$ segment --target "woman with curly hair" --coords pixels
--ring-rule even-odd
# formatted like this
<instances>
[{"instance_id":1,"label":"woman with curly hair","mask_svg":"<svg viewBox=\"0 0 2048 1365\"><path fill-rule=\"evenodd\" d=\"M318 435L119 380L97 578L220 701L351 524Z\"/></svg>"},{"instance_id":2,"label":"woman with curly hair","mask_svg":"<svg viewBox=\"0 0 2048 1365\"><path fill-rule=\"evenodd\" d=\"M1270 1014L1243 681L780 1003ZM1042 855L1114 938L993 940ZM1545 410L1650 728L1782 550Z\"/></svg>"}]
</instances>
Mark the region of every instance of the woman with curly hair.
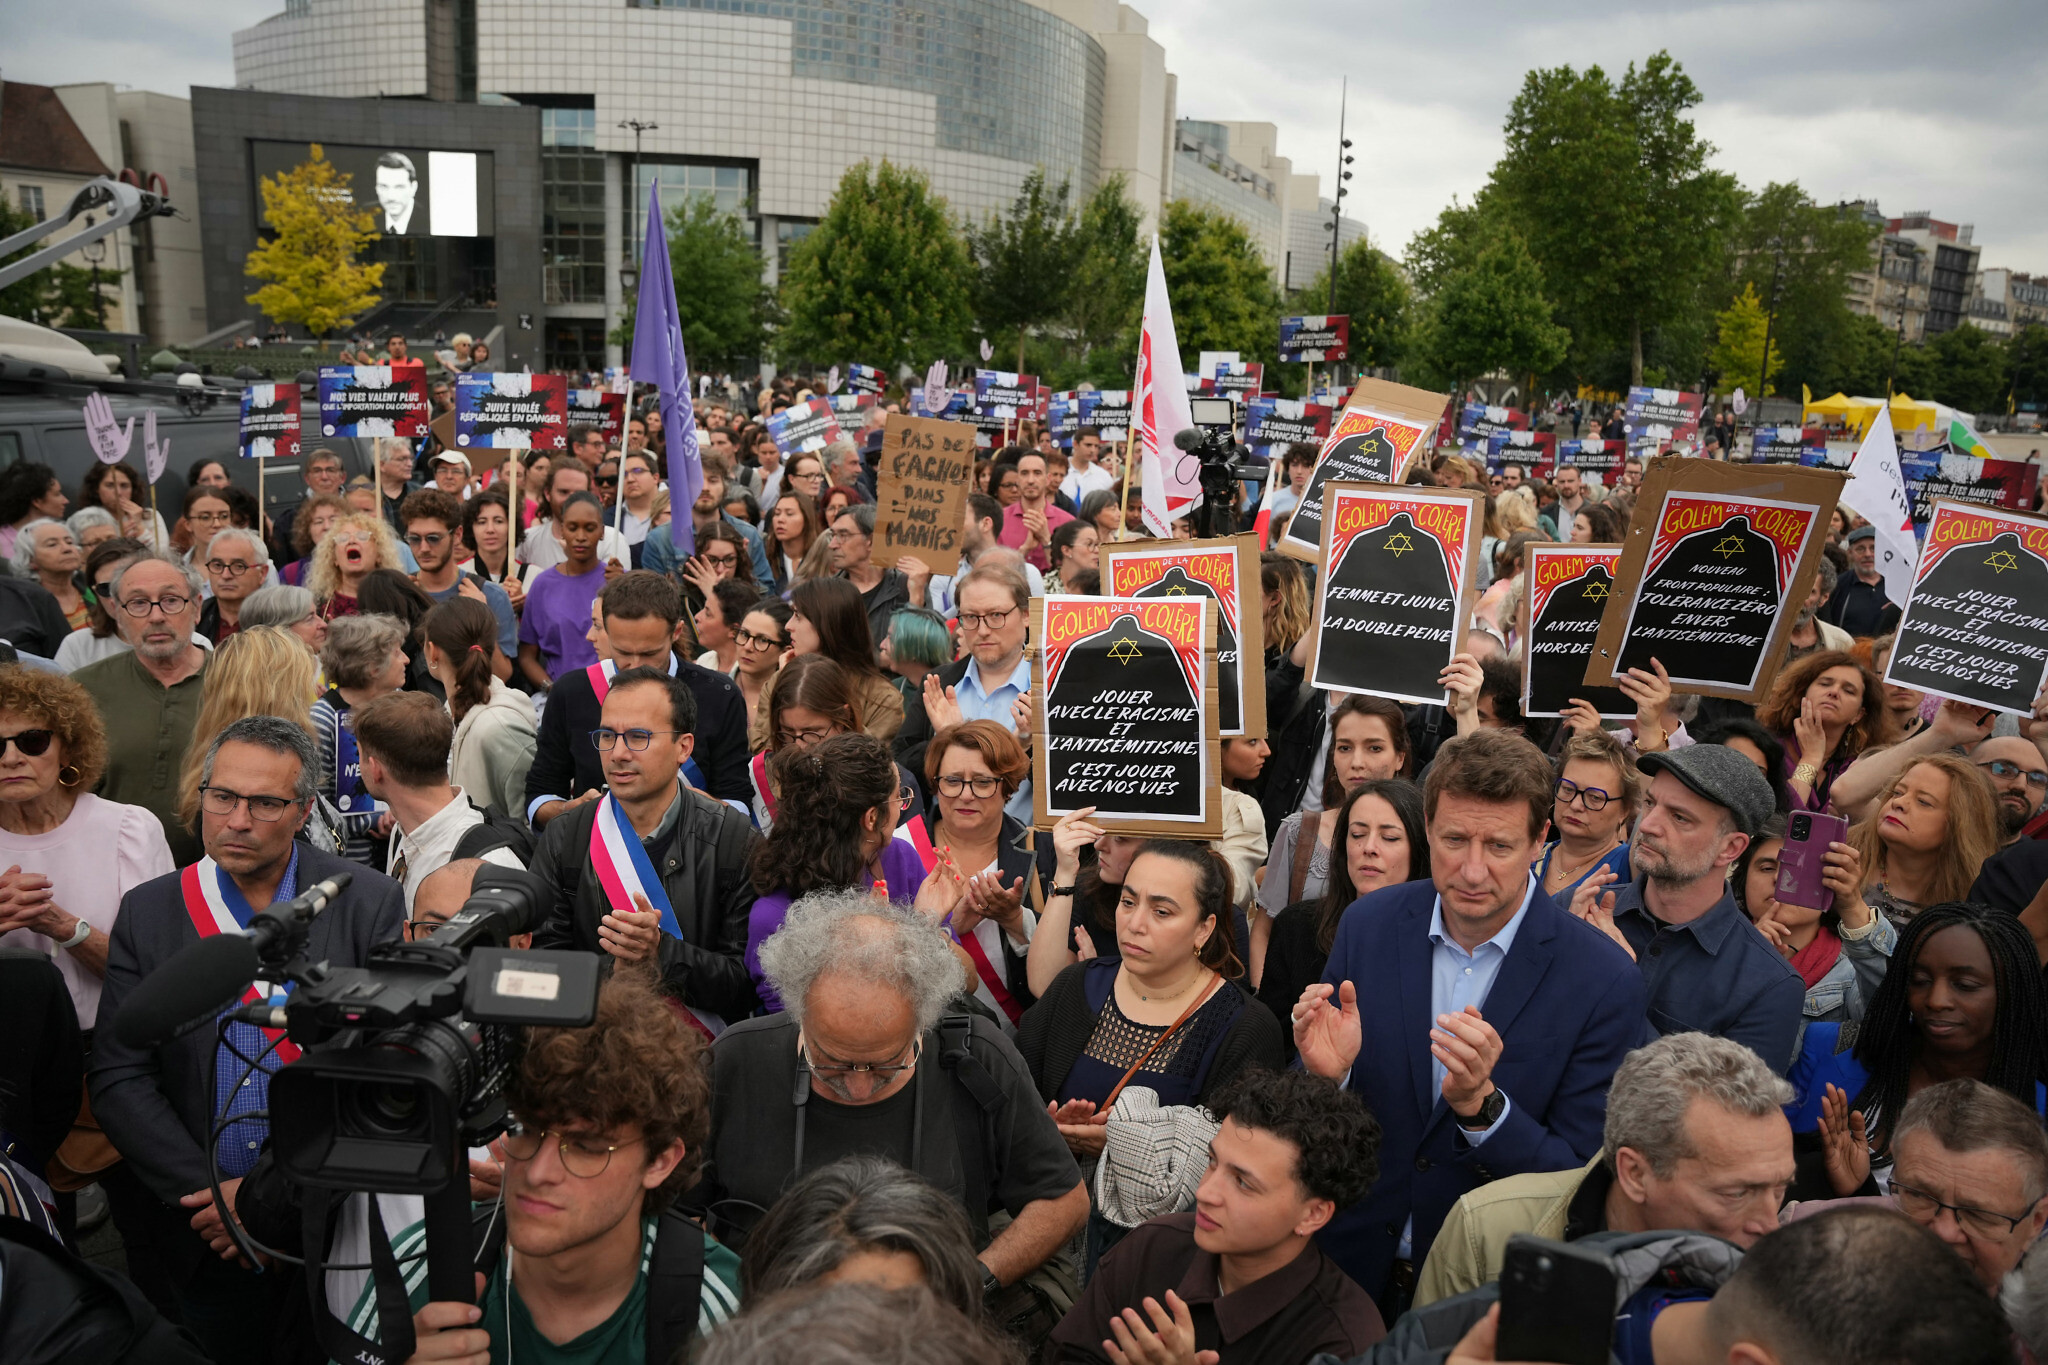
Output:
<instances>
[{"instance_id":1,"label":"woman with curly hair","mask_svg":"<svg viewBox=\"0 0 2048 1365\"><path fill-rule=\"evenodd\" d=\"M111 931L123 896L137 885L173 871L174 861L160 820L145 808L105 800L91 791L106 766L106 731L91 695L66 676L18 667L0 669L0 836L0 936L0 948L23 949L54 958L66 982L82 1029L94 1028Z\"/></svg>"},{"instance_id":2,"label":"woman with curly hair","mask_svg":"<svg viewBox=\"0 0 2048 1365\"><path fill-rule=\"evenodd\" d=\"M1824 811L1831 805L1834 784L1867 749L1893 742L1892 718L1883 703L1880 681L1866 665L1844 651L1820 650L1782 668L1756 717L1783 744L1791 770L1776 775L1790 811Z\"/></svg>"},{"instance_id":3,"label":"woman with curly hair","mask_svg":"<svg viewBox=\"0 0 2048 1365\"><path fill-rule=\"evenodd\" d=\"M378 568L397 570L403 568L397 541L384 519L368 513L352 512L338 518L324 539L314 549L304 585L312 590L324 618L330 620L359 613L358 593L363 580Z\"/></svg>"},{"instance_id":4,"label":"woman with curly hair","mask_svg":"<svg viewBox=\"0 0 2048 1365\"><path fill-rule=\"evenodd\" d=\"M311 708L318 691L314 657L294 633L278 626L255 626L238 631L216 649L206 671L200 709L186 753L180 781L180 815L186 825L197 831L199 810L198 788L206 755L214 737L235 720L248 715L273 715L295 721L312 735Z\"/></svg>"},{"instance_id":5,"label":"woman with curly hair","mask_svg":"<svg viewBox=\"0 0 2048 1365\"><path fill-rule=\"evenodd\" d=\"M915 902L926 873L912 843L895 837L898 821L917 798L905 787L885 745L865 734L836 734L820 741L788 744L769 761L768 772L778 798L778 818L752 857L752 877L758 897L750 914L745 960L765 1009L778 1012L783 1005L760 968L759 947L782 924L792 902L813 890L873 886L889 899L906 906Z\"/></svg>"},{"instance_id":6,"label":"woman with curly hair","mask_svg":"<svg viewBox=\"0 0 2048 1365\"><path fill-rule=\"evenodd\" d=\"M140 540L153 547L169 544L169 531L160 514L140 504L139 498L145 486L136 468L124 461L109 465L96 461L81 481L79 507L103 509L113 516L121 535Z\"/></svg>"}]
</instances>

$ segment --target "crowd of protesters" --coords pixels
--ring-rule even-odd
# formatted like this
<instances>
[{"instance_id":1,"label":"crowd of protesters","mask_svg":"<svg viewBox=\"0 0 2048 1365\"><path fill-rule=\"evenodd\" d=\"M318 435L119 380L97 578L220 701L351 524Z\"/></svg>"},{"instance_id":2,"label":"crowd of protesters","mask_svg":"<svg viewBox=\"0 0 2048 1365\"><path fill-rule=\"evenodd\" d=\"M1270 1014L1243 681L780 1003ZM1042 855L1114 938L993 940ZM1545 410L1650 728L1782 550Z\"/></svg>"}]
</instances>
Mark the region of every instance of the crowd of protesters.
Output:
<instances>
[{"instance_id":1,"label":"crowd of protesters","mask_svg":"<svg viewBox=\"0 0 2048 1365\"><path fill-rule=\"evenodd\" d=\"M2030 1361L2048 1349L2048 1260L2028 1254L2047 1221L2048 698L2015 719L1882 683L1895 624L1867 527L1842 512L1767 695L1756 706L1677 693L1659 664L1621 682L1637 714L1617 725L1578 702L1558 721L1523 716L1518 654L1528 544L1622 539L1644 468L1538 478L1445 448L1411 477L1484 493L1485 538L1475 611L1437 707L1318 690L1306 681L1313 575L1278 553L1261 558L1266 736L1223 742L1224 835L1210 842L1119 834L1082 811L1033 828L1030 599L1100 592L1099 547L1142 530L1117 443L1086 427L1065 444L1027 422L976 465L956 562L873 561L883 398L822 451L782 451L765 419L812 393L787 379L717 392L695 409L702 490L685 509L657 403L490 470L434 441L378 440L355 480L335 450L308 451L303 501L267 516L217 461L199 461L167 521L138 504L135 469L100 465L73 496L41 465L0 474L0 632L16 651L0 681L0 1358L273 1362L371 1358L403 1308L419 1362L1053 1361L1153 1365L1496 1359L1501 1271L1518 1233L1600 1251L1616 1271L1612 1354L1621 1361ZM344 869L354 881L313 923L308 960L354 967L378 944L431 937L490 866L528 870L547 899L528 947L597 953L607 969L592 1026L532 1029L504 1087L510 1127L469 1161L478 1232L474 1302L429 1293L420 1201L337 1197L324 1227L269 1150L262 1032L232 1019L140 1045L111 1023L178 950ZM1848 822L1822 854L1825 905L1797 905L1778 868L1819 814ZM388 1236L396 1277L305 1273L298 1255L368 1245L367 1224ZM1272 491L1276 527L1299 501L1317 450L1290 447ZM640 888L621 895L612 852L638 843Z\"/></svg>"}]
</instances>

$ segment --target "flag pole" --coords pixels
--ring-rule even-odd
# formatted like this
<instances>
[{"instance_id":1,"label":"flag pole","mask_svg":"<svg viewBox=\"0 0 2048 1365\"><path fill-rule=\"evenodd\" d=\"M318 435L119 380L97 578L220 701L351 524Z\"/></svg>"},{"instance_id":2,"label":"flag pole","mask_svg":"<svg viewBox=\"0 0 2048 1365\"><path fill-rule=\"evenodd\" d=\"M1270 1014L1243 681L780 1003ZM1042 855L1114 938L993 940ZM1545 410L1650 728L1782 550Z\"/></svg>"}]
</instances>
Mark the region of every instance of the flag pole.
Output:
<instances>
[{"instance_id":1,"label":"flag pole","mask_svg":"<svg viewBox=\"0 0 2048 1365\"><path fill-rule=\"evenodd\" d=\"M1123 464L1122 485L1120 500L1120 518L1116 539L1123 540L1128 538L1128 497L1130 490L1131 474L1137 434L1136 424L1134 419L1128 429L1126 453Z\"/></svg>"}]
</instances>

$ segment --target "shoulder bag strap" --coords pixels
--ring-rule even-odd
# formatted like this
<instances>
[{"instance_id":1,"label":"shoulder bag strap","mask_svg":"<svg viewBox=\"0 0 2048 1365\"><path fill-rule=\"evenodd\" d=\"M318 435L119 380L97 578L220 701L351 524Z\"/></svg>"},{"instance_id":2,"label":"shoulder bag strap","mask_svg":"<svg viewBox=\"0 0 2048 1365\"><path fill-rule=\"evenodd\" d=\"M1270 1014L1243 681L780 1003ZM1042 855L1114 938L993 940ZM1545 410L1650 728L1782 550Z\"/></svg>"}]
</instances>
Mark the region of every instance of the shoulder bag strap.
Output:
<instances>
[{"instance_id":1,"label":"shoulder bag strap","mask_svg":"<svg viewBox=\"0 0 2048 1365\"><path fill-rule=\"evenodd\" d=\"M649 1362L676 1361L697 1333L705 1267L705 1231L699 1224L673 1208L659 1218L648 1277L644 1331L645 1359Z\"/></svg>"}]
</instances>

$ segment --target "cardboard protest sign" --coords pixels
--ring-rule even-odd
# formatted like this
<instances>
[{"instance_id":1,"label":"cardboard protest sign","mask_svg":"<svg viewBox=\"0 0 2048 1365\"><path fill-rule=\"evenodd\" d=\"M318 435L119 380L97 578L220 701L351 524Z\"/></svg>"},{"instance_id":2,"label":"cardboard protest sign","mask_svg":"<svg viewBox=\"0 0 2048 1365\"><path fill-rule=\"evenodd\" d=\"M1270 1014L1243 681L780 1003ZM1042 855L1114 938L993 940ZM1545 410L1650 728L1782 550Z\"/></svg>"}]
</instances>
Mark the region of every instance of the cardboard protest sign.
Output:
<instances>
[{"instance_id":1,"label":"cardboard protest sign","mask_svg":"<svg viewBox=\"0 0 2048 1365\"><path fill-rule=\"evenodd\" d=\"M566 376L517 372L490 372L457 374L455 387L456 447L462 451L500 449L565 450L568 411Z\"/></svg>"},{"instance_id":2,"label":"cardboard protest sign","mask_svg":"<svg viewBox=\"0 0 2048 1365\"><path fill-rule=\"evenodd\" d=\"M976 456L973 430L962 423L892 414L885 425L878 469L878 499L871 555L875 563L890 568L906 553L921 560L935 572L951 573L958 559L965 521L965 506Z\"/></svg>"},{"instance_id":3,"label":"cardboard protest sign","mask_svg":"<svg viewBox=\"0 0 2048 1365\"><path fill-rule=\"evenodd\" d=\"M1207 540L1105 542L1101 548L1100 578L1104 595L1119 598L1207 596L1218 603L1215 653L1219 735L1230 737L1265 735L1263 609L1257 536L1248 534Z\"/></svg>"},{"instance_id":4,"label":"cardboard protest sign","mask_svg":"<svg viewBox=\"0 0 2048 1365\"><path fill-rule=\"evenodd\" d=\"M1308 680L1314 687L1383 696L1404 702L1441 704L1446 698L1437 677L1464 645L1469 595L1483 531L1485 495L1477 490L1400 488L1387 485L1341 482L1327 485Z\"/></svg>"},{"instance_id":5,"label":"cardboard protest sign","mask_svg":"<svg viewBox=\"0 0 2048 1365\"><path fill-rule=\"evenodd\" d=\"M1321 363L1342 361L1348 358L1350 319L1348 315L1282 317L1279 324L1278 360L1283 363Z\"/></svg>"},{"instance_id":6,"label":"cardboard protest sign","mask_svg":"<svg viewBox=\"0 0 2048 1365\"><path fill-rule=\"evenodd\" d=\"M766 428L785 458L821 450L840 437L841 431L830 405L825 399L814 397L801 404L796 404L768 417Z\"/></svg>"},{"instance_id":7,"label":"cardboard protest sign","mask_svg":"<svg viewBox=\"0 0 2048 1365\"><path fill-rule=\"evenodd\" d=\"M318 389L323 437L399 437L416 441L428 432L429 408L424 370L415 366L398 369L387 366L330 366L319 369Z\"/></svg>"},{"instance_id":8,"label":"cardboard protest sign","mask_svg":"<svg viewBox=\"0 0 2048 1365\"><path fill-rule=\"evenodd\" d=\"M1331 408L1303 401L1261 395L1250 398L1245 405L1245 443L1260 455L1269 459L1283 457L1288 446L1297 443L1321 444L1328 436L1334 413Z\"/></svg>"},{"instance_id":9,"label":"cardboard protest sign","mask_svg":"<svg viewBox=\"0 0 2048 1365\"><path fill-rule=\"evenodd\" d=\"M1587 701L1606 718L1633 718L1638 708L1618 688L1587 685L1585 677L1623 547L1618 544L1529 544L1524 550L1525 595L1521 629L1523 676L1522 710L1526 716L1555 717L1574 699Z\"/></svg>"},{"instance_id":10,"label":"cardboard protest sign","mask_svg":"<svg viewBox=\"0 0 2048 1365\"><path fill-rule=\"evenodd\" d=\"M849 391L858 394L880 395L886 390L888 383L886 374L881 368L855 363L848 367L846 385Z\"/></svg>"},{"instance_id":11,"label":"cardboard protest sign","mask_svg":"<svg viewBox=\"0 0 2048 1365\"><path fill-rule=\"evenodd\" d=\"M251 383L242 392L238 451L243 458L297 459L301 452L301 405L300 386L296 383Z\"/></svg>"},{"instance_id":12,"label":"cardboard protest sign","mask_svg":"<svg viewBox=\"0 0 2048 1365\"><path fill-rule=\"evenodd\" d=\"M1940 499L1931 509L1912 592L1899 626L1884 681L2012 714L2027 716L2048 674L2048 520L2004 510Z\"/></svg>"},{"instance_id":13,"label":"cardboard protest sign","mask_svg":"<svg viewBox=\"0 0 2048 1365\"><path fill-rule=\"evenodd\" d=\"M1797 425L1759 426L1752 431L1750 459L1751 463L1820 465L1824 462L1826 445L1825 434L1820 428L1807 428ZM1822 458L1809 460L1805 457L1817 452Z\"/></svg>"},{"instance_id":14,"label":"cardboard protest sign","mask_svg":"<svg viewBox=\"0 0 2048 1365\"><path fill-rule=\"evenodd\" d=\"M1119 832L1214 838L1221 836L1220 747L1214 648L1217 608L1213 599L1198 596L1137 599L1055 596L1031 601L1038 650L1033 661L1034 732L1032 745L1034 824L1043 830L1079 808L1094 806L1093 822Z\"/></svg>"},{"instance_id":15,"label":"cardboard protest sign","mask_svg":"<svg viewBox=\"0 0 2048 1365\"><path fill-rule=\"evenodd\" d=\"M1623 410L1627 444L1632 448L1647 446L1659 447L1674 440L1697 441L1703 398L1701 394L1638 386L1630 388Z\"/></svg>"},{"instance_id":16,"label":"cardboard protest sign","mask_svg":"<svg viewBox=\"0 0 2048 1365\"><path fill-rule=\"evenodd\" d=\"M1094 390L1080 392L1079 427L1094 427L1104 443L1121 444L1129 439L1132 416L1132 392L1128 390Z\"/></svg>"},{"instance_id":17,"label":"cardboard protest sign","mask_svg":"<svg viewBox=\"0 0 2048 1365\"><path fill-rule=\"evenodd\" d=\"M577 389L569 392L569 418L572 423L598 426L607 448L624 446L626 395L603 389Z\"/></svg>"},{"instance_id":18,"label":"cardboard protest sign","mask_svg":"<svg viewBox=\"0 0 2048 1365\"><path fill-rule=\"evenodd\" d=\"M1294 558L1314 563L1322 552L1323 487L1337 481L1398 484L1414 459L1426 454L1447 402L1447 396L1378 379L1361 378L1353 388L1349 405L1332 425L1300 501L1275 547Z\"/></svg>"},{"instance_id":19,"label":"cardboard protest sign","mask_svg":"<svg viewBox=\"0 0 2048 1365\"><path fill-rule=\"evenodd\" d=\"M1831 471L1779 466L1735 465L1701 459L1663 457L1650 461L1587 675L1588 683L1610 684L1617 673L1662 662L1677 690L1756 703L1767 689L1786 650L1796 609L1811 589L1829 516L1838 500L1844 477Z\"/></svg>"}]
</instances>

